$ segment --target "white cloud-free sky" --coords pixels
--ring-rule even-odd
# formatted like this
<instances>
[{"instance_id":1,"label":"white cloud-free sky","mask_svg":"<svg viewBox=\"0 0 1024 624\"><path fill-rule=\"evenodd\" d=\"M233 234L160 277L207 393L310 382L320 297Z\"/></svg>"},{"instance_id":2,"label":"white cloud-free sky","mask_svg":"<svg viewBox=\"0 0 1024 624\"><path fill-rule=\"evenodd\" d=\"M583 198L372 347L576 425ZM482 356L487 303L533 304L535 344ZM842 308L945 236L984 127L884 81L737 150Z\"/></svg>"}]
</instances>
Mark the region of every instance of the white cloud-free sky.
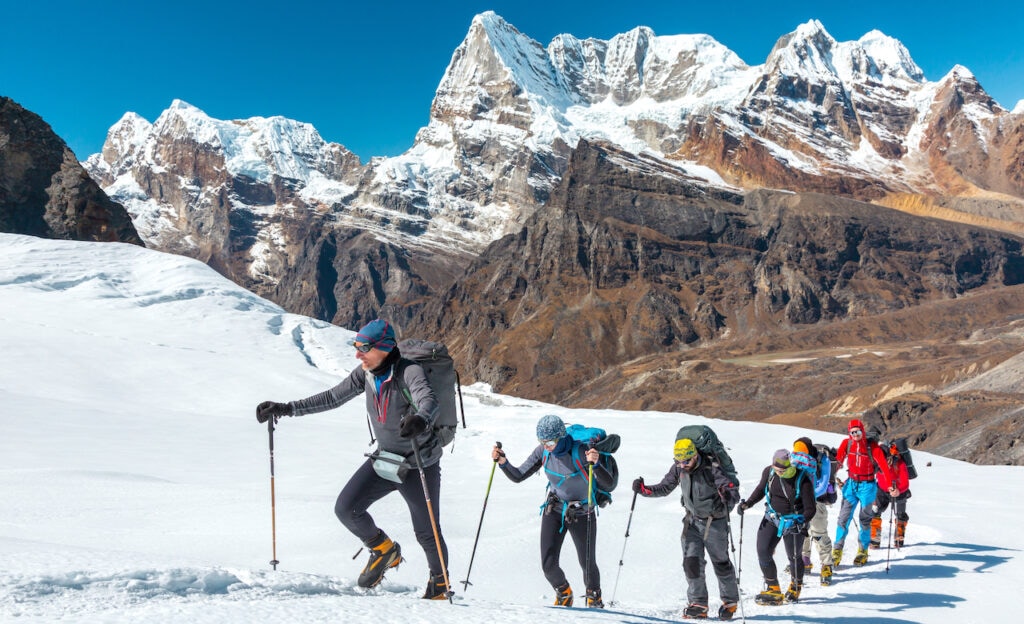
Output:
<instances>
[{"instance_id":1,"label":"white cloud-free sky","mask_svg":"<svg viewBox=\"0 0 1024 624\"><path fill-rule=\"evenodd\" d=\"M675 432L682 424L709 422L725 441L738 468L746 496L776 448L789 447L801 434L836 445L838 435L756 423L713 421L678 413L572 410L495 394L478 385L464 389L468 428L460 429L452 452L442 460L441 523L451 549L450 571L457 593L453 604L419 600L428 573L400 497L389 496L371 509L379 524L402 544L406 561L375 590L361 591L354 583L366 555L352 559L360 545L332 515L335 496L369 449L362 401L299 419L283 419L275 433L276 553L281 565L273 572L268 431L253 418L258 401L296 399L329 387L357 363L346 343L352 332L288 313L225 280L198 262L127 245L52 241L0 233L0 493L0 620L20 622L377 622L384 623L575 622L648 624L679 621L686 600L679 542L682 512L677 496L638 500L627 540L631 493L628 484L637 475L654 482L669 468ZM1024 468L974 465L917 452L906 548L874 551L866 567L841 566L830 588L810 576L800 603L774 608L756 606L751 597L762 588L755 555L755 530L762 506L732 520L746 618L763 621L885 624L1007 621L1024 577L1024 538L1018 528ZM522 462L535 443L534 424L546 412L620 433L624 442L617 456L623 479L613 504L600 512L597 549L606 601L616 602L605 611L574 609L568 621L540 573L537 514L546 481L538 476L517 485L495 474L468 589L463 586L491 470L490 447L500 439L513 462ZM582 591L581 572L568 545L562 560L572 585ZM719 606L712 579L712 610Z\"/></svg>"},{"instance_id":2,"label":"white cloud-free sky","mask_svg":"<svg viewBox=\"0 0 1024 624\"><path fill-rule=\"evenodd\" d=\"M343 144L366 161L373 156L394 156L410 148L417 130L427 124L433 94L456 48L465 36L474 15L493 9L527 36L546 46L558 34L607 39L643 24L659 35L709 34L752 65L762 64L778 38L817 18L838 41L852 41L875 29L903 41L929 81L939 80L956 64L967 66L991 95L1009 110L1024 97L1024 49L1020 44L1024 15L1017 1L1001 0L974 5L948 0L936 0L925 5L872 0L852 4L809 1L778 3L737 0L727 4L673 0L626 2L619 0L568 0L554 3L535 0L438 0L434 2L331 2L296 0L285 6L268 0L151 2L56 0L7 4L0 26L0 92L42 116L82 159L100 150L108 129L128 110L152 121L176 99L187 101L217 119L282 116L313 124L326 140Z\"/></svg>"}]
</instances>

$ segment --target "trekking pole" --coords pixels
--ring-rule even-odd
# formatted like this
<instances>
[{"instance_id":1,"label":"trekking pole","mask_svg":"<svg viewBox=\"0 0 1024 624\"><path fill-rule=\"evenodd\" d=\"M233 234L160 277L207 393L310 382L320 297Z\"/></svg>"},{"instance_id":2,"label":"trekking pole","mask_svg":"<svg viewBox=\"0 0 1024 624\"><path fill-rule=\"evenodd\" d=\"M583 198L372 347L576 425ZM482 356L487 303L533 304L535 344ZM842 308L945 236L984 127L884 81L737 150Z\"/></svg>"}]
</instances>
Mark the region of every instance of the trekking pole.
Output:
<instances>
[{"instance_id":1,"label":"trekking pole","mask_svg":"<svg viewBox=\"0 0 1024 624\"><path fill-rule=\"evenodd\" d=\"M594 492L593 483L593 463L588 462L588 503L592 510L594 501L593 490ZM594 448L592 445L588 451Z\"/></svg>"},{"instance_id":2,"label":"trekking pole","mask_svg":"<svg viewBox=\"0 0 1024 624\"><path fill-rule=\"evenodd\" d=\"M466 578L463 582L465 592L470 584L469 578L475 556L484 517L496 467L498 464L499 459L494 459L492 466L485 496L472 551L468 569L467 568ZM502 449L502 442L498 441L494 443L498 449Z\"/></svg>"},{"instance_id":3,"label":"trekking pole","mask_svg":"<svg viewBox=\"0 0 1024 624\"><path fill-rule=\"evenodd\" d=\"M268 419L269 446L270 464L270 485L271 501L272 523L272 559L270 563L275 571L279 562L276 555L276 515L275 492L274 446L274 433L277 416Z\"/></svg>"},{"instance_id":4,"label":"trekking pole","mask_svg":"<svg viewBox=\"0 0 1024 624\"><path fill-rule=\"evenodd\" d=\"M893 547L893 522L895 510L895 502L890 498L890 502L891 508L889 528L889 542L887 552L886 573L888 574L890 567L891 552Z\"/></svg>"},{"instance_id":5,"label":"trekking pole","mask_svg":"<svg viewBox=\"0 0 1024 624\"><path fill-rule=\"evenodd\" d=\"M596 511L594 507L593 468L593 463L588 461L588 514L585 516L587 524L586 547L587 556L586 559L586 569L584 572L584 580L589 586L590 576L591 554L596 547L592 548L592 528L593 524L596 520ZM587 450L593 450L594 446L591 444ZM596 552L594 556L596 559ZM592 518L591 514L594 514Z\"/></svg>"},{"instance_id":6,"label":"trekking pole","mask_svg":"<svg viewBox=\"0 0 1024 624\"><path fill-rule=\"evenodd\" d=\"M453 594L450 583L439 534L426 479L419 452L419 446L414 437L411 439L413 448L414 456L419 474L430 521L441 566L446 589L445 594L451 604Z\"/></svg>"},{"instance_id":7,"label":"trekking pole","mask_svg":"<svg viewBox=\"0 0 1024 624\"><path fill-rule=\"evenodd\" d=\"M740 517L740 530L739 547L737 557L737 566L736 579L739 596L739 604L741 615L741 621L745 623L745 611L743 601L743 594L740 582L742 567L743 526L744 524L744 516L741 512ZM732 535L731 519L728 524L729 528L730 541L734 543Z\"/></svg>"},{"instance_id":8,"label":"trekking pole","mask_svg":"<svg viewBox=\"0 0 1024 624\"><path fill-rule=\"evenodd\" d=\"M615 603L615 597L619 580L624 562L624 555L628 538L630 535L630 531L631 523L637 499L638 493L634 491L625 532L624 541L622 552L620 555L619 566L612 592L611 598L609 602L609 606L613 606Z\"/></svg>"}]
</instances>

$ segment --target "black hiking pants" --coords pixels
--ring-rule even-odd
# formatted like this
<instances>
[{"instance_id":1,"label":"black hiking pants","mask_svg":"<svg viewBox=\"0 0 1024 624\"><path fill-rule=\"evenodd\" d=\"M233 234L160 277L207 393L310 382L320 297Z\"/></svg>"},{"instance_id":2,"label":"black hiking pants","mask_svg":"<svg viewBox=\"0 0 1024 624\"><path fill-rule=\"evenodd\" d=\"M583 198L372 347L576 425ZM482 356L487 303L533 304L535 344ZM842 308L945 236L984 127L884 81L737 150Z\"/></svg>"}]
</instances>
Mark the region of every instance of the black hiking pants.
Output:
<instances>
[{"instance_id":1,"label":"black hiking pants","mask_svg":"<svg viewBox=\"0 0 1024 624\"><path fill-rule=\"evenodd\" d=\"M336 501L335 512L342 524L365 544L372 543L381 531L367 510L374 503L394 491L398 491L408 506L416 539L425 553L431 575L441 575L443 568L441 557L448 563L448 552L440 527L439 493L440 489L440 463L423 468L443 553L439 555L419 475L417 469L409 470L401 484L384 479L377 475L372 466L372 460L368 459L356 471L340 493Z\"/></svg>"},{"instance_id":2,"label":"black hiking pants","mask_svg":"<svg viewBox=\"0 0 1024 624\"><path fill-rule=\"evenodd\" d=\"M776 564L774 560L774 554L779 541L783 542L787 558L790 565L792 580L802 586L804 571L801 553L805 536L798 532L788 533L782 537L778 537L778 527L765 516L758 527L756 547L760 569L766 582L778 582L779 578Z\"/></svg>"},{"instance_id":3,"label":"black hiking pants","mask_svg":"<svg viewBox=\"0 0 1024 624\"><path fill-rule=\"evenodd\" d=\"M592 510L587 514L581 510L567 509L565 516L563 529L562 502L548 504L542 516L540 544L542 571L554 589L567 584L566 576L559 563L560 553L567 533L571 536L583 574L586 589L600 590L600 574L596 560L596 546L597 530L596 513Z\"/></svg>"}]
</instances>

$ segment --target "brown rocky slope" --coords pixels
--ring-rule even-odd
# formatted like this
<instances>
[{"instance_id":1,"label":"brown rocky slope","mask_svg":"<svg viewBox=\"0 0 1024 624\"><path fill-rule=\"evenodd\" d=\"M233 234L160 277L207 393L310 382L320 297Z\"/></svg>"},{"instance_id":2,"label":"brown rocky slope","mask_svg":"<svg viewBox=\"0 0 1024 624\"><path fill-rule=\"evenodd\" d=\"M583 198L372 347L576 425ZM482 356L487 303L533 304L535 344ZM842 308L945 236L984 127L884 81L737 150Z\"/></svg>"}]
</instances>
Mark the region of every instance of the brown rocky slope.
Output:
<instances>
[{"instance_id":1,"label":"brown rocky slope","mask_svg":"<svg viewBox=\"0 0 1024 624\"><path fill-rule=\"evenodd\" d=\"M1008 401L988 397L985 409L967 393L940 395L942 388L1009 359L1020 350L1014 323L1024 309L1022 239L987 229L914 216L870 204L828 196L761 190L743 194L713 189L689 179L663 162L636 157L607 146L580 142L557 194L520 232L495 242L440 299L427 303L403 332L444 336L464 368L464 378L490 382L497 391L569 405L681 411L735 419L771 419L840 431L850 413L864 416L890 433L906 433L889 414L903 387L935 395L934 409L974 409L972 417L986 422L1003 416ZM916 418L914 441L920 448L947 448L949 454L979 461L1020 461L1009 452L979 458L953 447L955 435L941 423L956 417L944 413L934 422ZM997 339L971 340L978 329L990 330ZM1022 428L1006 424L1019 441Z\"/></svg>"}]
</instances>

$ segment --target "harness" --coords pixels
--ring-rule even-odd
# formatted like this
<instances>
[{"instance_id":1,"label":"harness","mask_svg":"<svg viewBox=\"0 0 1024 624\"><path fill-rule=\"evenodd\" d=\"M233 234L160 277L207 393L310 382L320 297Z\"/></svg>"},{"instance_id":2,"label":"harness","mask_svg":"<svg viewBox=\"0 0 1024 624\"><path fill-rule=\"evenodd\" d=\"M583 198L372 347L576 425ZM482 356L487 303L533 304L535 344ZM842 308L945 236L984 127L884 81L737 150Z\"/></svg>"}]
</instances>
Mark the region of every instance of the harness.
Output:
<instances>
[{"instance_id":1,"label":"harness","mask_svg":"<svg viewBox=\"0 0 1024 624\"><path fill-rule=\"evenodd\" d=\"M579 444L573 441L573 446L570 452L576 470L568 474L562 474L549 468L548 463L551 454L549 450L545 449L542 464L545 473L559 478L558 482L553 486L550 479L546 487L548 495L544 502L540 507L540 514L543 515L545 511L554 501L561 502L561 521L560 532L565 531L565 518L570 509L575 510L574 515L585 515L596 511L596 505L590 504L588 500L572 501L564 501L551 492L552 487L560 487L568 478L578 477L588 481L588 477L584 463L580 457L578 451ZM596 481L593 488L596 492Z\"/></svg>"},{"instance_id":2,"label":"harness","mask_svg":"<svg viewBox=\"0 0 1024 624\"><path fill-rule=\"evenodd\" d=\"M771 501L770 488L776 477L776 475L773 470L765 487L765 500L766 506L765 517L777 527L777 536L781 537L788 531L794 527L806 523L802 513L779 514L772 506ZM787 491L784 483L779 483L783 493L789 501L791 509L796 509L796 504L794 498L790 496ZM803 475L799 473L796 482L795 493L796 499L800 499L800 487Z\"/></svg>"}]
</instances>

